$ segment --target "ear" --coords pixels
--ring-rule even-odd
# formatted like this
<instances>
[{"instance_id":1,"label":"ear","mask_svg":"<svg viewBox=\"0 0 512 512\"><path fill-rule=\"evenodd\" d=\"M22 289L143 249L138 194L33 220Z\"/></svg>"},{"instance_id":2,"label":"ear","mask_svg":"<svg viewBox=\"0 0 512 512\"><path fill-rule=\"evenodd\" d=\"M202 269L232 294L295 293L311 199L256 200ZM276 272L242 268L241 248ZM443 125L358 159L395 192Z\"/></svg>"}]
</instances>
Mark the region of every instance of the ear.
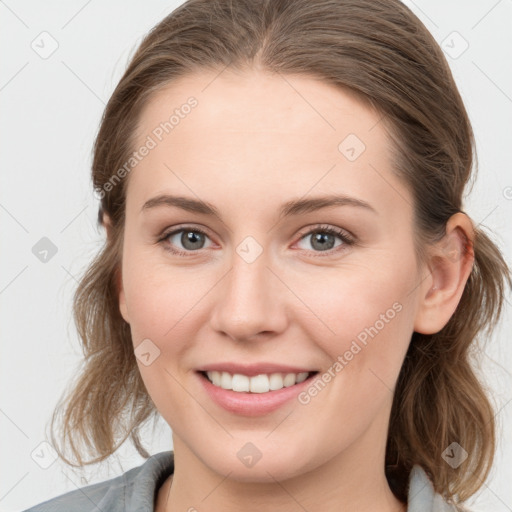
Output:
<instances>
[{"instance_id":1,"label":"ear","mask_svg":"<svg viewBox=\"0 0 512 512\"><path fill-rule=\"evenodd\" d=\"M102 224L106 231L108 240L109 239L111 239L112 235L112 221L110 217L107 213L103 212L102 217Z\"/></svg>"},{"instance_id":2,"label":"ear","mask_svg":"<svg viewBox=\"0 0 512 512\"><path fill-rule=\"evenodd\" d=\"M116 282L116 290L119 302L119 308L122 316L127 323L129 323L129 318L127 309L123 284L121 267L118 267L115 272ZM102 224L106 230L108 240L111 240L113 235L112 221L109 215L103 212L103 220Z\"/></svg>"},{"instance_id":3,"label":"ear","mask_svg":"<svg viewBox=\"0 0 512 512\"><path fill-rule=\"evenodd\" d=\"M445 237L429 249L428 269L429 273L428 278L423 280L420 289L419 303L414 325L414 330L419 333L432 334L439 332L448 322L458 305L474 263L474 256L473 245L475 236L472 222L466 214L460 212L453 215L447 222Z\"/></svg>"},{"instance_id":4,"label":"ear","mask_svg":"<svg viewBox=\"0 0 512 512\"><path fill-rule=\"evenodd\" d=\"M117 277L118 288L119 306L120 311L123 318L129 325L130 321L127 307L122 279L121 271L119 268L116 273Z\"/></svg>"}]
</instances>

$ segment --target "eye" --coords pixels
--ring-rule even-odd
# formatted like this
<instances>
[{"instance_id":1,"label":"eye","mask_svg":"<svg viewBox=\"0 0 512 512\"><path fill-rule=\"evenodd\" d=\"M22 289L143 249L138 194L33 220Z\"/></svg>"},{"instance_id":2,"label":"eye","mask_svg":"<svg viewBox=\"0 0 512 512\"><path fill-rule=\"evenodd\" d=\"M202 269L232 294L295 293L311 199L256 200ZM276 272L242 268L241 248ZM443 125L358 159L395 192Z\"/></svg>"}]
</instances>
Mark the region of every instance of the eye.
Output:
<instances>
[{"instance_id":1,"label":"eye","mask_svg":"<svg viewBox=\"0 0 512 512\"><path fill-rule=\"evenodd\" d=\"M167 233L162 236L158 241L164 244L165 249L175 254L184 255L190 255L191 252L205 248L204 243L206 238L209 238L205 232L197 227L185 226ZM186 250L180 250L180 243L182 248Z\"/></svg>"},{"instance_id":2,"label":"eye","mask_svg":"<svg viewBox=\"0 0 512 512\"><path fill-rule=\"evenodd\" d=\"M340 250L355 243L355 238L350 234L344 230L331 226L318 226L301 235L300 242L307 240L309 240L314 252L327 252L331 254ZM336 245L336 238L338 238L341 242ZM306 248L307 251L312 249ZM341 249L335 249L341 247Z\"/></svg>"},{"instance_id":3,"label":"eye","mask_svg":"<svg viewBox=\"0 0 512 512\"><path fill-rule=\"evenodd\" d=\"M305 232L301 233L299 243L309 239L313 249L305 248L305 250L330 255L349 246L354 245L356 241L353 235L342 229L327 225L318 226ZM193 256L195 251L199 251L205 248L205 240L209 238L206 232L197 227L189 226L183 226L163 234L157 241L163 244L165 249L174 254L182 256ZM341 242L336 244L336 238Z\"/></svg>"}]
</instances>

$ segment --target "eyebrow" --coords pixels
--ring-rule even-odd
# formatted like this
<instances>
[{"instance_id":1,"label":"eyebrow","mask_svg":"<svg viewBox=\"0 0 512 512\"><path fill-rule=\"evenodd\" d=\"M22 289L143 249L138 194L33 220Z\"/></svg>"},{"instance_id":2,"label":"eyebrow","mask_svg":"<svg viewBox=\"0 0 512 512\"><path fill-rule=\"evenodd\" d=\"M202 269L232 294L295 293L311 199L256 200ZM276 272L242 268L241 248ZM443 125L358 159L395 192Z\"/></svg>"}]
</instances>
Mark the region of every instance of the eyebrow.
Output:
<instances>
[{"instance_id":1,"label":"eyebrow","mask_svg":"<svg viewBox=\"0 0 512 512\"><path fill-rule=\"evenodd\" d=\"M340 206L351 206L363 208L378 215L377 211L368 203L360 199L343 195L329 195L304 199L298 199L289 201L283 204L280 210L279 218L299 215L313 212L325 208L330 208ZM158 207L176 207L194 213L202 214L221 218L219 211L211 204L207 202L186 197L166 194L161 194L145 202L141 210L143 212Z\"/></svg>"}]
</instances>

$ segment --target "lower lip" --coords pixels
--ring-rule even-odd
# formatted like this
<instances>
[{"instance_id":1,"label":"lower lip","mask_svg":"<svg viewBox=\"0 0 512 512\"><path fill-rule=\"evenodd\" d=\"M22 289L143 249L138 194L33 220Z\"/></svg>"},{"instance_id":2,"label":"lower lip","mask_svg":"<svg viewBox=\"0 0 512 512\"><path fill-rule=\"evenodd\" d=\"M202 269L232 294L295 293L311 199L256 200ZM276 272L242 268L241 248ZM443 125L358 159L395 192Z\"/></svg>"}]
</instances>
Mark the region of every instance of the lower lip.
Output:
<instances>
[{"instance_id":1,"label":"lower lip","mask_svg":"<svg viewBox=\"0 0 512 512\"><path fill-rule=\"evenodd\" d=\"M237 392L224 389L213 384L202 373L198 372L198 375L206 391L213 401L226 410L230 412L245 416L257 416L270 413L276 410L284 404L296 397L303 390L308 386L317 374L313 374L304 381L295 385L283 388L279 390L262 393Z\"/></svg>"}]
</instances>

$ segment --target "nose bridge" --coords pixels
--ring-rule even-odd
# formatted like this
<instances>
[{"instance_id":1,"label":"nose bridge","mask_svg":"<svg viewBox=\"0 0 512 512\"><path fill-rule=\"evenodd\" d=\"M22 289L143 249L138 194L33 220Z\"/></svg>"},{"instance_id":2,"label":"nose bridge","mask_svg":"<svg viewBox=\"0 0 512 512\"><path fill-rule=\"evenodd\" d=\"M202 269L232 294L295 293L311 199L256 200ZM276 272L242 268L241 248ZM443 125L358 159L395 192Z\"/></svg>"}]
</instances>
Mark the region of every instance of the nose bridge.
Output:
<instances>
[{"instance_id":1,"label":"nose bridge","mask_svg":"<svg viewBox=\"0 0 512 512\"><path fill-rule=\"evenodd\" d=\"M233 251L231 258L232 265L230 270L223 280L212 317L213 327L219 332L223 332L235 340L242 340L251 338L261 333L268 334L277 332L284 328L286 320L282 294L278 289L279 281L268 268L271 264L269 252L250 237L246 237Z\"/></svg>"}]
</instances>

